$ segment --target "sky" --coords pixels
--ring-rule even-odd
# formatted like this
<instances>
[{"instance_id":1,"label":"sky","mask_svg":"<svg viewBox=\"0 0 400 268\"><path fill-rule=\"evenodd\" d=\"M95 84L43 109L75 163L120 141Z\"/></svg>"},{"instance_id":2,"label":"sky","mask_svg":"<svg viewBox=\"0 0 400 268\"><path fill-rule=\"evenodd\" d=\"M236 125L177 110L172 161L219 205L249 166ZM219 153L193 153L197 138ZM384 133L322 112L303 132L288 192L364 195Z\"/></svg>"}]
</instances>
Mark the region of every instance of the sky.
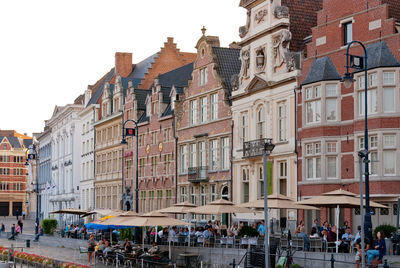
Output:
<instances>
[{"instance_id":1,"label":"sky","mask_svg":"<svg viewBox=\"0 0 400 268\"><path fill-rule=\"evenodd\" d=\"M206 35L219 35L221 46L227 47L232 41L239 41L238 28L246 23L246 10L239 6L239 0L78 0L18 0L16 1L0 1L0 75L3 81L0 86L0 129L13 129L21 133L41 132L44 127L44 120L50 119L56 105L62 106L73 102L75 98L84 92L88 85L92 85L114 66L114 52L133 52L133 64L159 51L168 37L174 37L174 41L182 52L196 52L194 47L201 36L201 29L204 25L207 30Z\"/></svg>"}]
</instances>

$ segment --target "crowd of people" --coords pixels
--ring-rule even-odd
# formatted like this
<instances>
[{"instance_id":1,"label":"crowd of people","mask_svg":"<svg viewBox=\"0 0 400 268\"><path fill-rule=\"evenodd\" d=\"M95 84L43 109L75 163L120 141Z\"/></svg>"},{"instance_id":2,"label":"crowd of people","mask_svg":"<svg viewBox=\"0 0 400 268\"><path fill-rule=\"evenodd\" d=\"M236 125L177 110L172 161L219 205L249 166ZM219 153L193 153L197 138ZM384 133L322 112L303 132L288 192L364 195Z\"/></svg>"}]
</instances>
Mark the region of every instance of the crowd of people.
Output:
<instances>
[{"instance_id":1,"label":"crowd of people","mask_svg":"<svg viewBox=\"0 0 400 268\"><path fill-rule=\"evenodd\" d=\"M296 235L304 240L304 250L310 250L310 238L321 238L324 246L332 245L332 249L338 246L339 252L348 253L352 252L352 246L356 250L355 254L356 266L357 268L361 260L361 226L357 226L357 231L355 235L353 235L347 221L345 221L343 226L337 230L337 226L329 224L326 220L321 226L316 218L315 219L308 236L305 232L304 222L302 220L296 229ZM374 244L365 237L364 244L364 250L366 253L368 265L376 258L381 261L386 252L385 242L383 237L383 233L377 232ZM339 231L339 235L336 234Z\"/></svg>"}]
</instances>

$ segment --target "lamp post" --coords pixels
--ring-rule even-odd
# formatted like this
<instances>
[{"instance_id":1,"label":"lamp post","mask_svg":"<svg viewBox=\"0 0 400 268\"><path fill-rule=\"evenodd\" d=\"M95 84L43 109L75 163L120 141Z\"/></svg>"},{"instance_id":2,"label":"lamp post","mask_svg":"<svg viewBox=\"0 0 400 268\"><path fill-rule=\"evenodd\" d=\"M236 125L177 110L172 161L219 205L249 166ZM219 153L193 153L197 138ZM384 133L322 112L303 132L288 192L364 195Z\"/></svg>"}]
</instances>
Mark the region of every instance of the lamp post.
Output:
<instances>
[{"instance_id":1,"label":"lamp post","mask_svg":"<svg viewBox=\"0 0 400 268\"><path fill-rule=\"evenodd\" d=\"M369 140L368 139L368 101L367 97L368 87L368 80L367 57L367 51L365 45L359 41L355 40L347 44L346 59L346 71L345 75L342 79L343 84L346 88L350 88L354 81L354 74L349 72L350 68L357 70L364 70L364 114L365 118L364 139L364 149L362 152L362 157L364 158L365 168L364 166L365 186L365 212L364 221L363 232L368 239L372 242L372 224L370 208L369 183L369 172L368 145ZM358 56L349 54L349 50L353 43L357 43L363 48L364 54L363 56Z\"/></svg>"},{"instance_id":2,"label":"lamp post","mask_svg":"<svg viewBox=\"0 0 400 268\"><path fill-rule=\"evenodd\" d=\"M264 144L263 157L263 169L264 183L263 187L264 193L264 240L265 262L265 267L268 268L269 266L269 229L268 225L269 223L268 206L268 202L267 195L268 197L267 176L267 158L271 153L275 146L272 142L272 139L266 139Z\"/></svg>"},{"instance_id":3,"label":"lamp post","mask_svg":"<svg viewBox=\"0 0 400 268\"><path fill-rule=\"evenodd\" d=\"M122 135L123 135L121 143L123 145L127 144L126 137L129 136L136 136L136 182L135 195L136 207L135 212L139 214L139 199L138 180L138 125L137 121L128 119L124 122L122 128ZM125 126L127 122L131 122L135 124L135 129L130 128L126 128Z\"/></svg>"},{"instance_id":4,"label":"lamp post","mask_svg":"<svg viewBox=\"0 0 400 268\"><path fill-rule=\"evenodd\" d=\"M30 161L31 163L34 159L35 161L36 168L35 173L35 178L36 182L35 186L36 198L37 203L36 204L36 213L35 228L35 232L36 236L38 234L39 218L39 180L38 182L39 176L39 156L37 151L37 147L35 143L33 143L31 149L28 149L28 153L27 158L24 166L28 166Z\"/></svg>"}]
</instances>

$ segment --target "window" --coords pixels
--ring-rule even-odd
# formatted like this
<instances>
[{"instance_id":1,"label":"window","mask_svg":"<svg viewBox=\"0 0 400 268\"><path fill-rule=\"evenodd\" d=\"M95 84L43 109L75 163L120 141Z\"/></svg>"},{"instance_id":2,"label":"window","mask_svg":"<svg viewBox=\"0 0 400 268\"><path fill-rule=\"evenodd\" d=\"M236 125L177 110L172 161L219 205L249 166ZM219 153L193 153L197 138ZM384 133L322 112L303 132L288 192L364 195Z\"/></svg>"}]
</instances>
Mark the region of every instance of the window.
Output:
<instances>
[{"instance_id":1,"label":"window","mask_svg":"<svg viewBox=\"0 0 400 268\"><path fill-rule=\"evenodd\" d=\"M278 107L278 135L279 141L286 141L286 117L287 119L286 110L286 103L282 102L284 103L279 104Z\"/></svg>"},{"instance_id":2,"label":"window","mask_svg":"<svg viewBox=\"0 0 400 268\"><path fill-rule=\"evenodd\" d=\"M257 195L258 199L263 198L264 196L264 185L263 170L263 166L264 165L260 164L257 169L258 171L258 184L257 182L258 191Z\"/></svg>"},{"instance_id":3,"label":"window","mask_svg":"<svg viewBox=\"0 0 400 268\"><path fill-rule=\"evenodd\" d=\"M181 186L180 189L180 202L186 202L187 198L186 186L185 188L185 186Z\"/></svg>"},{"instance_id":4,"label":"window","mask_svg":"<svg viewBox=\"0 0 400 268\"><path fill-rule=\"evenodd\" d=\"M171 172L171 154L166 154L165 156L164 154L164 159L165 171L165 175L169 175Z\"/></svg>"},{"instance_id":5,"label":"window","mask_svg":"<svg viewBox=\"0 0 400 268\"><path fill-rule=\"evenodd\" d=\"M195 187L191 186L190 189L190 203L195 204L196 204L196 191Z\"/></svg>"},{"instance_id":6,"label":"window","mask_svg":"<svg viewBox=\"0 0 400 268\"><path fill-rule=\"evenodd\" d=\"M336 157L332 157L331 156L327 157L327 168L328 172L327 177L330 178L336 178L336 168L337 170L336 163Z\"/></svg>"},{"instance_id":7,"label":"window","mask_svg":"<svg viewBox=\"0 0 400 268\"><path fill-rule=\"evenodd\" d=\"M344 45L346 45L353 41L352 34L352 22L348 22L344 24L343 23L344 35Z\"/></svg>"},{"instance_id":8,"label":"window","mask_svg":"<svg viewBox=\"0 0 400 268\"><path fill-rule=\"evenodd\" d=\"M119 109L119 98L115 98L114 101L114 112L117 112Z\"/></svg>"},{"instance_id":9,"label":"window","mask_svg":"<svg viewBox=\"0 0 400 268\"><path fill-rule=\"evenodd\" d=\"M383 72L383 85L395 85L395 73L391 71L392 72Z\"/></svg>"},{"instance_id":10,"label":"window","mask_svg":"<svg viewBox=\"0 0 400 268\"><path fill-rule=\"evenodd\" d=\"M242 185L242 196L243 202L248 202L249 200L249 171L248 167L242 167L241 173Z\"/></svg>"},{"instance_id":11,"label":"window","mask_svg":"<svg viewBox=\"0 0 400 268\"><path fill-rule=\"evenodd\" d=\"M229 169L230 150L229 149L230 147L229 142L229 138L227 137L221 139L221 168L222 170L226 170Z\"/></svg>"},{"instance_id":12,"label":"window","mask_svg":"<svg viewBox=\"0 0 400 268\"><path fill-rule=\"evenodd\" d=\"M204 123L207 122L207 97L202 97L200 100L200 123Z\"/></svg>"},{"instance_id":13,"label":"window","mask_svg":"<svg viewBox=\"0 0 400 268\"><path fill-rule=\"evenodd\" d=\"M158 104L157 102L152 102L151 104L152 114L157 114L157 110Z\"/></svg>"},{"instance_id":14,"label":"window","mask_svg":"<svg viewBox=\"0 0 400 268\"><path fill-rule=\"evenodd\" d=\"M337 120L337 98L336 100L337 94L337 86L335 85L329 84L325 86L326 90L326 120L329 121L333 121Z\"/></svg>"},{"instance_id":15,"label":"window","mask_svg":"<svg viewBox=\"0 0 400 268\"><path fill-rule=\"evenodd\" d=\"M153 211L154 209L154 191L149 191L149 211Z\"/></svg>"},{"instance_id":16,"label":"window","mask_svg":"<svg viewBox=\"0 0 400 268\"><path fill-rule=\"evenodd\" d=\"M311 144L306 144L306 178L309 179L314 179L321 178L321 144L319 143L309 143Z\"/></svg>"},{"instance_id":17,"label":"window","mask_svg":"<svg viewBox=\"0 0 400 268\"><path fill-rule=\"evenodd\" d=\"M384 175L395 175L396 173L396 136L394 135L384 135L383 138L383 170Z\"/></svg>"},{"instance_id":18,"label":"window","mask_svg":"<svg viewBox=\"0 0 400 268\"><path fill-rule=\"evenodd\" d=\"M197 123L197 100L194 100L190 102L190 108L189 115L190 125L196 125Z\"/></svg>"},{"instance_id":19,"label":"window","mask_svg":"<svg viewBox=\"0 0 400 268\"><path fill-rule=\"evenodd\" d=\"M265 130L265 115L263 106L261 106L257 111L257 123L256 132L257 138L262 139L265 137L264 128Z\"/></svg>"},{"instance_id":20,"label":"window","mask_svg":"<svg viewBox=\"0 0 400 268\"><path fill-rule=\"evenodd\" d=\"M165 129L164 130L164 141L166 142L171 140L172 138L172 128L167 128Z\"/></svg>"},{"instance_id":21,"label":"window","mask_svg":"<svg viewBox=\"0 0 400 268\"><path fill-rule=\"evenodd\" d=\"M217 170L217 165L218 145L218 141L215 139L210 141L210 155L209 153L210 159L210 170L213 171Z\"/></svg>"},{"instance_id":22,"label":"window","mask_svg":"<svg viewBox=\"0 0 400 268\"><path fill-rule=\"evenodd\" d=\"M379 165L378 156L378 151L377 153L378 145L378 138L375 134L375 136L371 135L370 137L369 135L370 151L370 157L369 170L371 175L377 175L378 173L378 163Z\"/></svg>"},{"instance_id":23,"label":"window","mask_svg":"<svg viewBox=\"0 0 400 268\"><path fill-rule=\"evenodd\" d=\"M396 101L395 94L395 88L384 88L383 91L383 109L385 113L390 112L395 112L395 99Z\"/></svg>"},{"instance_id":24,"label":"window","mask_svg":"<svg viewBox=\"0 0 400 268\"><path fill-rule=\"evenodd\" d=\"M187 173L187 167L186 163L187 159L187 150L186 145L181 145L180 148L180 168L181 174L183 174Z\"/></svg>"},{"instance_id":25,"label":"window","mask_svg":"<svg viewBox=\"0 0 400 268\"><path fill-rule=\"evenodd\" d=\"M389 208L380 208L380 215L389 215ZM382 204L384 205L388 207L390 206L387 204Z\"/></svg>"},{"instance_id":26,"label":"window","mask_svg":"<svg viewBox=\"0 0 400 268\"><path fill-rule=\"evenodd\" d=\"M206 165L206 149L205 142L203 141L201 142L199 142L199 162L198 162L200 167L205 167Z\"/></svg>"},{"instance_id":27,"label":"window","mask_svg":"<svg viewBox=\"0 0 400 268\"><path fill-rule=\"evenodd\" d=\"M377 100L376 89L369 89L367 93L367 104L368 114L373 114L377 112ZM360 115L364 115L365 109L365 93L364 91L360 91L359 94L359 113Z\"/></svg>"},{"instance_id":28,"label":"window","mask_svg":"<svg viewBox=\"0 0 400 268\"><path fill-rule=\"evenodd\" d=\"M143 147L145 144L145 136L144 134L140 134L138 138L139 147Z\"/></svg>"},{"instance_id":29,"label":"window","mask_svg":"<svg viewBox=\"0 0 400 268\"><path fill-rule=\"evenodd\" d=\"M206 205L206 186L202 185L201 187L200 185L200 206L202 206ZM203 220L205 220L206 219L205 215L201 215L200 219Z\"/></svg>"},{"instance_id":30,"label":"window","mask_svg":"<svg viewBox=\"0 0 400 268\"><path fill-rule=\"evenodd\" d=\"M166 207L170 207L171 206L172 190L166 190Z\"/></svg>"},{"instance_id":31,"label":"window","mask_svg":"<svg viewBox=\"0 0 400 268\"><path fill-rule=\"evenodd\" d=\"M313 123L320 122L321 120L321 98L320 100L321 94L321 88L319 87L312 87L314 88L310 88L306 89L306 122L309 123Z\"/></svg>"},{"instance_id":32,"label":"window","mask_svg":"<svg viewBox=\"0 0 400 268\"><path fill-rule=\"evenodd\" d=\"M211 121L216 120L217 120L218 116L218 94L216 93L211 95Z\"/></svg>"},{"instance_id":33,"label":"window","mask_svg":"<svg viewBox=\"0 0 400 268\"><path fill-rule=\"evenodd\" d=\"M211 187L210 194L210 198L211 202L216 200L216 185L214 184L209 187Z\"/></svg>"},{"instance_id":34,"label":"window","mask_svg":"<svg viewBox=\"0 0 400 268\"><path fill-rule=\"evenodd\" d=\"M372 73L368 75L369 83L368 87L369 85L369 87L373 87L377 86L377 73Z\"/></svg>"},{"instance_id":35,"label":"window","mask_svg":"<svg viewBox=\"0 0 400 268\"><path fill-rule=\"evenodd\" d=\"M337 154L336 156L337 150L337 143L335 142L328 142L326 143L327 163L327 177L330 178L337 178Z\"/></svg>"},{"instance_id":36,"label":"window","mask_svg":"<svg viewBox=\"0 0 400 268\"><path fill-rule=\"evenodd\" d=\"M151 145L156 145L157 143L157 132L155 131L153 132L151 132Z\"/></svg>"},{"instance_id":37,"label":"window","mask_svg":"<svg viewBox=\"0 0 400 268\"><path fill-rule=\"evenodd\" d=\"M208 79L207 76L207 67L205 68L200 69L200 85L204 85L206 84Z\"/></svg>"},{"instance_id":38,"label":"window","mask_svg":"<svg viewBox=\"0 0 400 268\"><path fill-rule=\"evenodd\" d=\"M283 195L287 195L287 161L283 161L278 163L279 167L279 193Z\"/></svg>"},{"instance_id":39,"label":"window","mask_svg":"<svg viewBox=\"0 0 400 268\"><path fill-rule=\"evenodd\" d=\"M151 169L152 167L151 171L152 170L151 174L152 176L156 176L157 174L157 156L154 156L150 159L152 159L152 164Z\"/></svg>"},{"instance_id":40,"label":"window","mask_svg":"<svg viewBox=\"0 0 400 268\"><path fill-rule=\"evenodd\" d=\"M189 168L195 167L197 166L197 162L196 158L197 154L196 149L196 144L190 144L189 147Z\"/></svg>"},{"instance_id":41,"label":"window","mask_svg":"<svg viewBox=\"0 0 400 268\"><path fill-rule=\"evenodd\" d=\"M163 192L162 190L157 190L157 209L161 209L162 208Z\"/></svg>"},{"instance_id":42,"label":"window","mask_svg":"<svg viewBox=\"0 0 400 268\"><path fill-rule=\"evenodd\" d=\"M144 177L145 175L145 158L141 158L139 161L139 175L140 177Z\"/></svg>"},{"instance_id":43,"label":"window","mask_svg":"<svg viewBox=\"0 0 400 268\"><path fill-rule=\"evenodd\" d=\"M247 112L243 112L245 113L241 113L240 118L240 130L239 135L242 145L246 140L247 142L248 136L248 121Z\"/></svg>"}]
</instances>

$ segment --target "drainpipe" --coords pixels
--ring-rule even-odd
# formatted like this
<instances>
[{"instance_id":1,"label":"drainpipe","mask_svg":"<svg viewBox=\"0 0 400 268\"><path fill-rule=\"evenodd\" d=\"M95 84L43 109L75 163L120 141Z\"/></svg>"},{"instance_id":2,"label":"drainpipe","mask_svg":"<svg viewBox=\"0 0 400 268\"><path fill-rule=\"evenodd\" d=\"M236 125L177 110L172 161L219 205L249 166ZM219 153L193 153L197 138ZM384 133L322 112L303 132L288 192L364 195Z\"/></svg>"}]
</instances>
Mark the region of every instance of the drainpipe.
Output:
<instances>
[{"instance_id":1,"label":"drainpipe","mask_svg":"<svg viewBox=\"0 0 400 268\"><path fill-rule=\"evenodd\" d=\"M96 104L94 105L93 114L93 141L94 139L93 146L93 198L93 203L92 201L93 206L92 209L95 209L96 207L95 200L95 196L96 196L94 183L95 179L96 169L96 156L95 152L96 136L96 129L94 123L96 123Z\"/></svg>"},{"instance_id":2,"label":"drainpipe","mask_svg":"<svg viewBox=\"0 0 400 268\"><path fill-rule=\"evenodd\" d=\"M177 196L178 190L178 176L177 178L178 170L177 162L178 154L177 156L178 146L178 138L176 134L176 121L175 110L174 108L173 115L173 119L172 123L174 135L175 143L175 180L175 203L178 203L178 194Z\"/></svg>"},{"instance_id":3,"label":"drainpipe","mask_svg":"<svg viewBox=\"0 0 400 268\"><path fill-rule=\"evenodd\" d=\"M232 118L231 125L231 142L230 147L231 145L230 152L230 167L231 171L230 176L230 185L231 183L230 196L231 202L233 202L233 168L233 138L234 122Z\"/></svg>"}]
</instances>

